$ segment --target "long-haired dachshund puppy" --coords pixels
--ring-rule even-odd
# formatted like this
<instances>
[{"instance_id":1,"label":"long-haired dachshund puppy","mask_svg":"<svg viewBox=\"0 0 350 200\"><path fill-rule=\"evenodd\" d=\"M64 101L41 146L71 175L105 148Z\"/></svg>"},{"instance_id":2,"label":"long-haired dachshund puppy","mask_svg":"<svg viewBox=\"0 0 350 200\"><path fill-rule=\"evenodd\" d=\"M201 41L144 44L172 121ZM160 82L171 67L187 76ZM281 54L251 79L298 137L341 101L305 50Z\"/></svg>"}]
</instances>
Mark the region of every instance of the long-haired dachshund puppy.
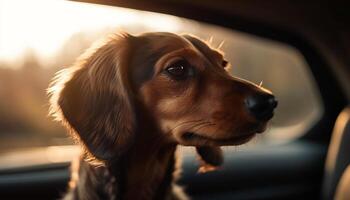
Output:
<instances>
[{"instance_id":1,"label":"long-haired dachshund puppy","mask_svg":"<svg viewBox=\"0 0 350 200\"><path fill-rule=\"evenodd\" d=\"M172 184L176 161L175 152L177 145L195 146L205 170L219 166L223 161L220 146L242 144L248 141L257 133L263 132L269 119L273 116L273 111L277 103L270 91L247 81L230 76L226 69L229 65L221 53L194 36L156 32L134 36L127 34L112 35L107 41L89 50L80 57L72 67L65 69L59 73L49 89L51 97L51 113L69 129L75 139L84 147L85 151L78 163L73 163L72 179L70 183L70 190L64 199L128 199L132 200L145 199L180 199L187 198Z\"/></svg>"}]
</instances>

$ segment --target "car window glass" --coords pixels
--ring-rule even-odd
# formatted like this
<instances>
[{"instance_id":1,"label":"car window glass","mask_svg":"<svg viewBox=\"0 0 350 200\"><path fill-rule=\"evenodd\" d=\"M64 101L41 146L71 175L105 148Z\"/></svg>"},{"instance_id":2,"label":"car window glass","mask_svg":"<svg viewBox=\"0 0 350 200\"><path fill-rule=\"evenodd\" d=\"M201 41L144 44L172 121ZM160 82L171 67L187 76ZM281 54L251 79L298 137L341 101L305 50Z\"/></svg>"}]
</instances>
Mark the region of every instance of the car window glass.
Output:
<instances>
[{"instance_id":1,"label":"car window glass","mask_svg":"<svg viewBox=\"0 0 350 200\"><path fill-rule=\"evenodd\" d=\"M218 47L225 52L225 57L232 65L231 74L246 79L258 84L262 82L263 86L273 91L279 101L275 116L266 132L252 141L249 145L274 144L289 142L301 136L317 122L322 114L322 104L318 90L305 60L298 50L285 44L213 25L167 15L113 7L73 2L49 1L43 1L38 5L24 1L1 1L0 10L0 153L36 147L64 145L71 145L72 141L60 124L52 121L48 114L48 101L46 90L55 73L64 67L72 64L76 58L94 41L108 33L124 31L134 34L152 31L167 31L177 33L191 33L207 41L211 40L214 47Z\"/></svg>"}]
</instances>

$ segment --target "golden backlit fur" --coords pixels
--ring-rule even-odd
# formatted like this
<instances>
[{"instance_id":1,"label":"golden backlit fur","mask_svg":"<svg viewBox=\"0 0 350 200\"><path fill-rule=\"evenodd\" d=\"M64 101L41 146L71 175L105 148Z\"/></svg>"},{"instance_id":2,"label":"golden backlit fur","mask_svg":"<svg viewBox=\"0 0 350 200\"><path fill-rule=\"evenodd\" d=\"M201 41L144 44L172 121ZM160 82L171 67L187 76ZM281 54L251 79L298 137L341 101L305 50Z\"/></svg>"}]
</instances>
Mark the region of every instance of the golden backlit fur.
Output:
<instances>
[{"instance_id":1,"label":"golden backlit fur","mask_svg":"<svg viewBox=\"0 0 350 200\"><path fill-rule=\"evenodd\" d=\"M88 50L72 66L58 73L49 90L51 97L51 115L66 126L75 140L84 147L85 153L75 165L69 191L65 199L182 199L186 198L179 188L174 186L174 177L176 161L175 151L178 144L196 147L202 163L201 172L213 169L222 164L223 160L220 145L237 145L247 142L258 132L263 131L268 120L258 121L246 111L244 100L247 96L256 93L271 93L254 84L231 76L225 69L228 65L222 54L194 36L165 33L147 33L137 36L127 34L113 35L107 40Z\"/></svg>"}]
</instances>

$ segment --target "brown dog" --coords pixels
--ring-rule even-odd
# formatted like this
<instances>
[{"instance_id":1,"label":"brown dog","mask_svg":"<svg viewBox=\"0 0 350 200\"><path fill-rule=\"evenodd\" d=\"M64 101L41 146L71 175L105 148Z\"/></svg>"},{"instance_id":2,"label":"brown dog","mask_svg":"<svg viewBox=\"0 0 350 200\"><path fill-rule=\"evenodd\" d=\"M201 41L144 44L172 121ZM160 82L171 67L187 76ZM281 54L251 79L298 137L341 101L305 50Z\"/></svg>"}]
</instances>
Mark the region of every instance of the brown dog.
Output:
<instances>
[{"instance_id":1,"label":"brown dog","mask_svg":"<svg viewBox=\"0 0 350 200\"><path fill-rule=\"evenodd\" d=\"M228 63L219 52L194 36L186 35L181 36L169 33L146 33L138 36L133 36L126 34L114 35L101 45L88 51L71 67L58 74L49 91L51 95L51 114L66 125L73 135L85 148L86 152L82 157L77 171L73 171L70 192L66 195L66 199L172 199L185 198L180 194L174 195L172 184L175 167L175 149L178 144L196 147L206 167L221 165L222 161L220 145L238 145L249 141L256 133L263 132L267 122L272 116L277 103L269 91L247 81L232 77L225 69Z\"/></svg>"}]
</instances>

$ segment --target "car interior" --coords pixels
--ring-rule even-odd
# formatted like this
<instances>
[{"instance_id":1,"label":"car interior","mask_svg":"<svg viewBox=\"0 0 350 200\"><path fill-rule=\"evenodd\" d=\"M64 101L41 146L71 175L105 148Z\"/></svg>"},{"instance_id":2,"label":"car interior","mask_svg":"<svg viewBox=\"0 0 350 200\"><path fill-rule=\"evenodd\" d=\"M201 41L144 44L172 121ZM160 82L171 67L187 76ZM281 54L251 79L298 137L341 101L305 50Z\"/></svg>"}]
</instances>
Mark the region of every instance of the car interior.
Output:
<instances>
[{"instance_id":1,"label":"car interior","mask_svg":"<svg viewBox=\"0 0 350 200\"><path fill-rule=\"evenodd\" d=\"M350 199L350 50L349 3L334 1L309 1L297 2L284 0L260 1L228 1L222 0L212 1L158 0L140 1L89 0L69 2L66 8L74 4L76 10L93 5L107 15L117 9L129 9L142 12L158 14L151 18L146 18L144 14L140 16L150 23L163 16L178 17L180 22L170 25L165 31L188 32L206 37L212 35L215 43L225 42L223 49L233 65L232 74L260 83L264 73L264 84L275 92L280 104L270 129L259 138L241 147L224 147L225 159L223 166L218 170L202 174L197 173L198 163L193 148L178 148L182 155L181 175L178 182L192 199L223 199ZM25 136L12 134L11 130L25 131L27 126L11 122L9 114L0 115L0 139L3 148L0 148L0 199L58 199L65 193L70 175L69 166L72 159L79 155L80 148L70 142L68 135L57 143L37 145ZM2 61L0 56L0 113L15 110L9 103L11 95L4 92L6 88L12 88L12 92L17 91L16 82L26 76L29 72L12 81L7 65L12 65ZM50 75L40 74L40 70L33 68L28 69L47 86L57 68L42 68L50 71ZM69 42L84 43L90 36L79 34L70 38ZM168 21L160 21L144 30L149 31L167 26ZM72 59L68 63L77 56L68 46L63 55ZM10 142L16 142L18 137L24 137L16 149ZM0 37L0 50L7 49ZM46 118L39 123L55 123ZM26 103L26 97L13 95ZM42 112L46 112L47 107L41 106ZM45 87L39 94L45 96ZM176 29L181 23L185 24L182 28ZM138 27L129 30L139 32ZM86 48L79 46L79 52ZM61 60L58 56L50 59ZM3 3L1 7L9 6ZM74 25L79 29L79 23Z\"/></svg>"}]
</instances>

